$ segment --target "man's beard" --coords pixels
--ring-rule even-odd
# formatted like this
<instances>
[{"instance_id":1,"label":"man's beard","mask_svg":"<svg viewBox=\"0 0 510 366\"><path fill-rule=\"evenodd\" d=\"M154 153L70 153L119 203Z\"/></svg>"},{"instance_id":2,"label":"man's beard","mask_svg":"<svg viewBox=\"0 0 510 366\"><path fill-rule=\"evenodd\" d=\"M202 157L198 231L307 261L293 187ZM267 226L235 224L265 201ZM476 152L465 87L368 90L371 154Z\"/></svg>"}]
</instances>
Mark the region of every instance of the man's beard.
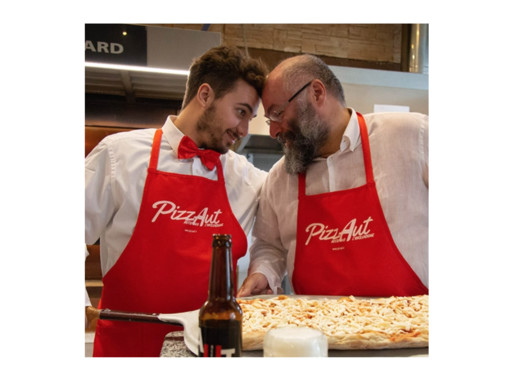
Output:
<instances>
[{"instance_id":1,"label":"man's beard","mask_svg":"<svg viewBox=\"0 0 510 366\"><path fill-rule=\"evenodd\" d=\"M308 102L304 107L298 106L297 117L289 121L289 131L278 135L277 139L283 146L285 157L284 161L286 170L289 174L296 174L304 172L309 164L319 155L319 151L328 138L329 129L325 121L321 120L311 105Z\"/></svg>"},{"instance_id":2,"label":"man's beard","mask_svg":"<svg viewBox=\"0 0 510 366\"><path fill-rule=\"evenodd\" d=\"M221 125L221 121L217 119L217 115L216 110L214 103L208 108L207 108L199 118L197 122L197 132L203 135L206 135L206 143L198 147L214 150L222 154L227 152L229 148L223 145L223 133Z\"/></svg>"}]
</instances>

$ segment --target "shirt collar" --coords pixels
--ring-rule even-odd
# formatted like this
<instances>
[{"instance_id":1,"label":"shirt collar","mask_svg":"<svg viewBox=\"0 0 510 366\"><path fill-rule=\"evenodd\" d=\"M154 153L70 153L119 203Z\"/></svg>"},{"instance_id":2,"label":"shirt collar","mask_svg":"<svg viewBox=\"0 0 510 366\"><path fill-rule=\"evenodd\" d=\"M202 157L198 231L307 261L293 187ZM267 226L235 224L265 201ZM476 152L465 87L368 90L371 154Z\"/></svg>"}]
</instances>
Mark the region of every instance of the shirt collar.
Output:
<instances>
[{"instance_id":1,"label":"shirt collar","mask_svg":"<svg viewBox=\"0 0 510 366\"><path fill-rule=\"evenodd\" d=\"M342 153L347 150L354 151L360 143L360 132L357 115L355 110L351 108L347 108L350 110L351 116L342 138L339 149L340 153Z\"/></svg>"},{"instance_id":2,"label":"shirt collar","mask_svg":"<svg viewBox=\"0 0 510 366\"><path fill-rule=\"evenodd\" d=\"M162 128L165 137L169 143L171 150L177 151L181 140L185 135L175 126L174 122L178 117L174 115L169 115L165 123Z\"/></svg>"}]
</instances>

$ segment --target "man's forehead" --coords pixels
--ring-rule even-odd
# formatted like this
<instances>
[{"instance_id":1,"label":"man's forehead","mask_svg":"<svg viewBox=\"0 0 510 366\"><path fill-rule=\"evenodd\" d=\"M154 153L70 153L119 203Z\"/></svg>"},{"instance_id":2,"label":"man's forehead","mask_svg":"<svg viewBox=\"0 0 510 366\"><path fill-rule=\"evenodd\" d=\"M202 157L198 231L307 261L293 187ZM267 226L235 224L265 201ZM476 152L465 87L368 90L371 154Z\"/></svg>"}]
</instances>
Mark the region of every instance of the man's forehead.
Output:
<instances>
[{"instance_id":1,"label":"man's forehead","mask_svg":"<svg viewBox=\"0 0 510 366\"><path fill-rule=\"evenodd\" d=\"M245 81L241 79L239 79L234 86L225 96L229 95L228 96L231 101L235 103L244 105L248 107L253 111L254 109L256 112L256 108L259 102L259 98L256 89Z\"/></svg>"},{"instance_id":2,"label":"man's forehead","mask_svg":"<svg viewBox=\"0 0 510 366\"><path fill-rule=\"evenodd\" d=\"M262 101L267 112L269 112L272 105L272 103L276 103L280 100L279 96L281 97L283 90L283 80L279 77L272 78L268 78L265 83L262 95Z\"/></svg>"},{"instance_id":3,"label":"man's forehead","mask_svg":"<svg viewBox=\"0 0 510 366\"><path fill-rule=\"evenodd\" d=\"M257 92L255 88L244 80L242 79L238 79L226 94L234 96L250 95L251 96L253 94L257 95Z\"/></svg>"}]
</instances>

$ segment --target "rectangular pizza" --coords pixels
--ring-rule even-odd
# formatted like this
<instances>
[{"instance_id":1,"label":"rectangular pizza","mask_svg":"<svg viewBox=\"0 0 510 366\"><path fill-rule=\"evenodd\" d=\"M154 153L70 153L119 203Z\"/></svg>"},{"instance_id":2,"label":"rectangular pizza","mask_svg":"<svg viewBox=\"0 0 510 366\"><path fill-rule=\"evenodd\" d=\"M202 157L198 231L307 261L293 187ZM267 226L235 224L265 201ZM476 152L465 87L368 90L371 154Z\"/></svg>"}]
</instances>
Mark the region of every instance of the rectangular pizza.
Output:
<instances>
[{"instance_id":1,"label":"rectangular pizza","mask_svg":"<svg viewBox=\"0 0 510 366\"><path fill-rule=\"evenodd\" d=\"M428 295L404 297L374 298L339 297L333 298L305 297L281 295L280 296L240 299L238 301L243 311L243 350L262 350L264 335L272 328L293 326L308 327L320 330L327 336L329 349L347 350L365 349L414 348L428 347Z\"/></svg>"}]
</instances>

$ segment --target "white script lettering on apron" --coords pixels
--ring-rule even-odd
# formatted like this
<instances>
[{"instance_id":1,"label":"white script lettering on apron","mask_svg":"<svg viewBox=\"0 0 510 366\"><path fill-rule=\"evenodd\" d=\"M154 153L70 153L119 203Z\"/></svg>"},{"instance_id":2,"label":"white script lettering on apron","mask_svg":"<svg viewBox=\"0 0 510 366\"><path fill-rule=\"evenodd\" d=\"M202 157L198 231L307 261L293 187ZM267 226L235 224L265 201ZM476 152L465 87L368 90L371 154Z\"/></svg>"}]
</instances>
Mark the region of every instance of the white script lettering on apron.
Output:
<instances>
[{"instance_id":1,"label":"white script lettering on apron","mask_svg":"<svg viewBox=\"0 0 510 366\"><path fill-rule=\"evenodd\" d=\"M180 221L184 221L184 224L195 226L220 227L224 225L219 219L219 215L223 212L219 209L208 215L209 209L208 207L203 208L197 215L197 211L187 210L181 210L180 207L173 202L164 200L156 202L151 207L156 208L160 207L153 217L152 222L156 221L160 215L169 215L169 220Z\"/></svg>"},{"instance_id":2,"label":"white script lettering on apron","mask_svg":"<svg viewBox=\"0 0 510 366\"><path fill-rule=\"evenodd\" d=\"M307 226L305 231L310 233L304 245L308 245L312 237L317 236L320 241L331 241L332 244L340 242L345 242L347 241L364 239L373 237L375 234L370 232L368 228L369 223L373 221L370 215L360 226L356 226L356 220L355 218L348 222L341 232L338 228L328 229L328 226L321 223L313 223Z\"/></svg>"}]
</instances>

